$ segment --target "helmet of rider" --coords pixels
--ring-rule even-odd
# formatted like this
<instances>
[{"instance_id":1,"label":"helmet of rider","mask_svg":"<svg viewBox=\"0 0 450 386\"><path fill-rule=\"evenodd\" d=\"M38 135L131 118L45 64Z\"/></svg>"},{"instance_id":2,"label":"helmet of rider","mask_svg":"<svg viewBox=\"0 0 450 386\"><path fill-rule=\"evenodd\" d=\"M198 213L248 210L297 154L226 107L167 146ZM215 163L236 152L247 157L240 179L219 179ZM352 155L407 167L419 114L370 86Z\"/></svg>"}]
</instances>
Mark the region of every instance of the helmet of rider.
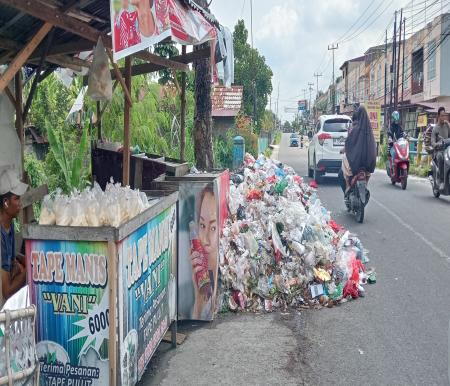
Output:
<instances>
[{"instance_id":1,"label":"helmet of rider","mask_svg":"<svg viewBox=\"0 0 450 386\"><path fill-rule=\"evenodd\" d=\"M400 115L398 111L394 111L392 114L392 118L393 122L398 123L399 123L400 119Z\"/></svg>"}]
</instances>

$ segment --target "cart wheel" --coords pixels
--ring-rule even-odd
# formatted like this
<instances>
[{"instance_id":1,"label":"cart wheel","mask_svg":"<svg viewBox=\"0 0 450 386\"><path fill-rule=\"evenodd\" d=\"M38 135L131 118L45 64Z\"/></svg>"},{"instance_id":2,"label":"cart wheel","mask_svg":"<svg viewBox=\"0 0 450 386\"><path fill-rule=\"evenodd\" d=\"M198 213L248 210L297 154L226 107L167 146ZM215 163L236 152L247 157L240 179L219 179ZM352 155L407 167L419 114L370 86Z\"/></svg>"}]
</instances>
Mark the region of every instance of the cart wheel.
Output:
<instances>
[{"instance_id":1,"label":"cart wheel","mask_svg":"<svg viewBox=\"0 0 450 386\"><path fill-rule=\"evenodd\" d=\"M436 189L433 189L433 194L435 198L439 198L440 196L440 191Z\"/></svg>"}]
</instances>

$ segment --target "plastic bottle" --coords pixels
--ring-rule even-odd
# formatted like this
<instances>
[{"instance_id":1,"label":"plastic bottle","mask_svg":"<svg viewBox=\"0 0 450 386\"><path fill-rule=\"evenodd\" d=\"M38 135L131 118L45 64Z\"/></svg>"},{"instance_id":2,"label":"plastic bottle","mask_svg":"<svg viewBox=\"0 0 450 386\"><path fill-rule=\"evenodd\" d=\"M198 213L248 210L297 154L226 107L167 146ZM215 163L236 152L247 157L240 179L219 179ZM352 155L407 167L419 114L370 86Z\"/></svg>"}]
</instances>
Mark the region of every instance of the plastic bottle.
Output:
<instances>
[{"instance_id":1,"label":"plastic bottle","mask_svg":"<svg viewBox=\"0 0 450 386\"><path fill-rule=\"evenodd\" d=\"M202 295L210 295L211 285L208 268L208 260L207 255L203 248L198 236L197 228L194 222L190 222L189 227L190 231L191 253L196 252L200 255L202 260L201 265L202 269L196 273L195 278L197 287Z\"/></svg>"}]
</instances>

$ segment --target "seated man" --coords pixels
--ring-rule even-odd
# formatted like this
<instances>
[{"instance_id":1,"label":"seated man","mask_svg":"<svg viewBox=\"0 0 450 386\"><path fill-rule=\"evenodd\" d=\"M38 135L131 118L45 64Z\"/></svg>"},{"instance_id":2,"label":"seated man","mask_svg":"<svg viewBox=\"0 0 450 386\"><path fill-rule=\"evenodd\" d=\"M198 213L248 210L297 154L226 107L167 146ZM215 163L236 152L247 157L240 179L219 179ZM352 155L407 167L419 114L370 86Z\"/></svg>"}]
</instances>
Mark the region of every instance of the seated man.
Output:
<instances>
[{"instance_id":1,"label":"seated man","mask_svg":"<svg viewBox=\"0 0 450 386\"><path fill-rule=\"evenodd\" d=\"M20 196L24 194L29 186L19 181L14 172L10 170L4 170L0 172L0 220L1 242L1 258L0 281L1 285L0 298L0 309L2 308L5 301L13 295L26 284L26 273L25 262L23 256L16 256L15 249L15 240L13 219L17 217L21 208Z\"/></svg>"}]
</instances>

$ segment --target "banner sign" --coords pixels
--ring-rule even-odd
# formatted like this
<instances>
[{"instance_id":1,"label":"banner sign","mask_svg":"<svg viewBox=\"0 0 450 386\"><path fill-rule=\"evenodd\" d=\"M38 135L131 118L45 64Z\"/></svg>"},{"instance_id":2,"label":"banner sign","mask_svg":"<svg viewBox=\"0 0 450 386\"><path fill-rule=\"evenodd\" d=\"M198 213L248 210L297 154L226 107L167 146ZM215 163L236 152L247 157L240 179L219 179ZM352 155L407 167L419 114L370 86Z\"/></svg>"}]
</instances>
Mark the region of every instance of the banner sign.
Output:
<instances>
[{"instance_id":1,"label":"banner sign","mask_svg":"<svg viewBox=\"0 0 450 386\"><path fill-rule=\"evenodd\" d=\"M305 100L299 100L298 103L298 111L306 111L307 109L307 101Z\"/></svg>"},{"instance_id":2,"label":"banner sign","mask_svg":"<svg viewBox=\"0 0 450 386\"><path fill-rule=\"evenodd\" d=\"M42 385L109 385L108 339L109 335L109 287L107 251L107 242L75 242L26 240L26 246L31 300L37 307L36 323L37 355L40 362L40 379Z\"/></svg>"},{"instance_id":3,"label":"banner sign","mask_svg":"<svg viewBox=\"0 0 450 386\"><path fill-rule=\"evenodd\" d=\"M119 303L119 341L120 349L121 385L135 385L142 376L152 356L170 325L170 292L169 287L171 267L177 252L177 207L173 205L154 218L127 237L118 244L119 262Z\"/></svg>"},{"instance_id":4,"label":"banner sign","mask_svg":"<svg viewBox=\"0 0 450 386\"><path fill-rule=\"evenodd\" d=\"M422 127L427 127L428 124L427 115L425 114L421 115L418 115L417 122L417 127L421 128Z\"/></svg>"},{"instance_id":5,"label":"banner sign","mask_svg":"<svg viewBox=\"0 0 450 386\"><path fill-rule=\"evenodd\" d=\"M380 141L381 127L381 103L376 101L369 101L365 104L368 113L372 128L375 139L375 140L378 144Z\"/></svg>"},{"instance_id":6,"label":"banner sign","mask_svg":"<svg viewBox=\"0 0 450 386\"><path fill-rule=\"evenodd\" d=\"M215 28L205 18L199 11L182 5L176 0L132 0L128 1L118 0L110 0L111 25L114 59L115 61L134 53L145 49L168 38L180 44L197 45L216 38Z\"/></svg>"}]
</instances>

